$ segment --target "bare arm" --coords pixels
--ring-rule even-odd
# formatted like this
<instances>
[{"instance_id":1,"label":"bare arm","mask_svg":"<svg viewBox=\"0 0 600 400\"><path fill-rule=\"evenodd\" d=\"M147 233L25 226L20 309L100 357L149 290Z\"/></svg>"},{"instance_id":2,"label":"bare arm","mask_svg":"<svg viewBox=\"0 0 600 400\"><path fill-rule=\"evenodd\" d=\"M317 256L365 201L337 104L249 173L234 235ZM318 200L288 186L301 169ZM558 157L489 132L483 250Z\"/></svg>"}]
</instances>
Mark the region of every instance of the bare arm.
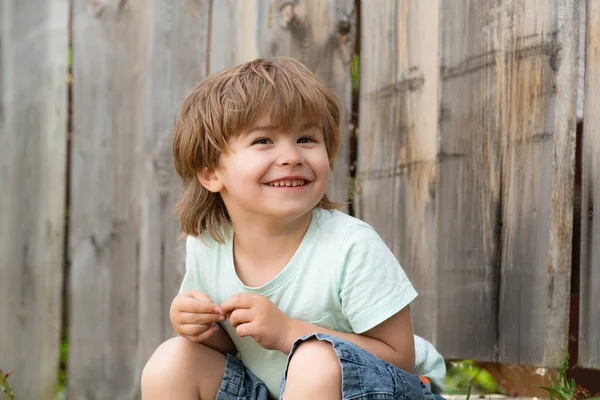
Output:
<instances>
[{"instance_id":1,"label":"bare arm","mask_svg":"<svg viewBox=\"0 0 600 400\"><path fill-rule=\"evenodd\" d=\"M290 353L293 343L300 337L314 333L324 333L345 339L359 346L380 358L408 372L413 372L415 365L415 352L413 330L408 306L375 327L361 334L345 333L335 331L302 321L289 318L267 298L261 295L248 293L239 293L226 300L221 306L220 312L224 315L230 314L230 322L240 337L251 337L261 346L266 349L280 351L286 354Z\"/></svg>"},{"instance_id":2,"label":"bare arm","mask_svg":"<svg viewBox=\"0 0 600 400\"><path fill-rule=\"evenodd\" d=\"M284 353L289 354L293 343L297 338L314 333L323 333L342 338L351 342L401 369L412 373L415 365L415 354L414 339L409 307L405 308L382 323L362 334L346 333L335 331L302 321L291 319L286 339L281 349Z\"/></svg>"}]
</instances>

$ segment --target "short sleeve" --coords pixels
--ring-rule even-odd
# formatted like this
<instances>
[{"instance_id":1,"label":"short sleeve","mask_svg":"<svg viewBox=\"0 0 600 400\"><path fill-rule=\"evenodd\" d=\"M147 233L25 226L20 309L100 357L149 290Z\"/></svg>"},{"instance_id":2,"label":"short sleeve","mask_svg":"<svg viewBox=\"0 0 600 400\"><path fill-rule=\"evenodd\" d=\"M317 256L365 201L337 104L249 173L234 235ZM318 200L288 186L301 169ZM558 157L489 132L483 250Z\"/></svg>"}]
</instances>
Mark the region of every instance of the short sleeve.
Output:
<instances>
[{"instance_id":1,"label":"short sleeve","mask_svg":"<svg viewBox=\"0 0 600 400\"><path fill-rule=\"evenodd\" d=\"M380 324L400 311L416 298L417 293L399 263L383 241L375 231L367 225L359 225L350 229L340 249L340 254L338 258L338 289L343 313L349 321L354 332L360 334Z\"/></svg>"},{"instance_id":2,"label":"short sleeve","mask_svg":"<svg viewBox=\"0 0 600 400\"><path fill-rule=\"evenodd\" d=\"M196 269L196 257L194 249L193 236L188 236L186 240L186 270L179 292L180 293L190 290L199 290L198 282L195 269Z\"/></svg>"}]
</instances>

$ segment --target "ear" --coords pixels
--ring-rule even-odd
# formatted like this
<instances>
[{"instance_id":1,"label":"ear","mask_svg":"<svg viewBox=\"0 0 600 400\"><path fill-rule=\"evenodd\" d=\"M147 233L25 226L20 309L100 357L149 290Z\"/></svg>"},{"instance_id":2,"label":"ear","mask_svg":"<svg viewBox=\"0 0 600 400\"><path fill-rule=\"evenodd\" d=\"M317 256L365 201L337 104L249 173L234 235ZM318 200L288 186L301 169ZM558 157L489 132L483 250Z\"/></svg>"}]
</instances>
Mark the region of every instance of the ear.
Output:
<instances>
[{"instance_id":1,"label":"ear","mask_svg":"<svg viewBox=\"0 0 600 400\"><path fill-rule=\"evenodd\" d=\"M215 171L209 170L207 167L197 171L197 177L199 181L205 188L211 192L216 193L220 192L223 188L223 184L221 180Z\"/></svg>"}]
</instances>

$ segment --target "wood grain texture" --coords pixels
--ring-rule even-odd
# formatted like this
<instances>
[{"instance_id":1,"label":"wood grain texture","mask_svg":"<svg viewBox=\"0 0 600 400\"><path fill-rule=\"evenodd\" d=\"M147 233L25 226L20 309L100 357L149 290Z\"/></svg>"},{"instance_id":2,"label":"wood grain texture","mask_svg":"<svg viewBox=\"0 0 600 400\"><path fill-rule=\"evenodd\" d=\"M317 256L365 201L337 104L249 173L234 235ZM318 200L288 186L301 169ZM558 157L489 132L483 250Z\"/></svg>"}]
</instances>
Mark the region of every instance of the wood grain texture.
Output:
<instances>
[{"instance_id":1,"label":"wood grain texture","mask_svg":"<svg viewBox=\"0 0 600 400\"><path fill-rule=\"evenodd\" d=\"M437 323L437 303L436 200L438 85L438 35L439 3L431 0L426 6L420 1L399 2L390 0L377 2L363 1L362 8L360 115L356 196L356 215L371 224L383 238L403 266L420 295L411 308L415 333L426 338L435 344L439 341Z\"/></svg>"},{"instance_id":2,"label":"wood grain texture","mask_svg":"<svg viewBox=\"0 0 600 400\"><path fill-rule=\"evenodd\" d=\"M141 362L138 366L137 375L141 375L143 366L158 345L174 334L169 318L170 303L178 292L185 269L185 240L179 240L181 229L173 209L183 189L181 181L174 168L172 152L172 136L173 122L178 116L180 104L189 92L207 73L210 4L210 0L198 0L186 3L186 7L175 5L171 0L157 0L150 3L149 20L149 47L148 103L147 126L143 135L141 171L141 193L139 200L141 208L140 272L139 279L139 324Z\"/></svg>"},{"instance_id":3,"label":"wood grain texture","mask_svg":"<svg viewBox=\"0 0 600 400\"><path fill-rule=\"evenodd\" d=\"M363 36L361 40L361 112L359 141L358 216L373 224L393 250L424 297L414 304L416 333L431 339L446 358L466 358L552 366L560 365L566 353L572 225L578 8L574 1L534 2L517 0L493 1L460 0L439 2L439 20L435 4L420 15L417 3L378 2L376 7L363 5ZM439 46L426 42L428 30L421 25L439 32ZM424 71L432 60L439 60L439 74ZM433 119L438 126L426 124Z\"/></svg>"},{"instance_id":4,"label":"wood grain texture","mask_svg":"<svg viewBox=\"0 0 600 400\"><path fill-rule=\"evenodd\" d=\"M259 57L261 44L265 44L268 21L269 0L250 0L246 1L234 0L226 0L222 1L214 1L212 7L209 67L209 73L215 73L225 68L232 67Z\"/></svg>"},{"instance_id":5,"label":"wood grain texture","mask_svg":"<svg viewBox=\"0 0 600 400\"><path fill-rule=\"evenodd\" d=\"M300 0L293 2L275 0L267 4L269 8L267 22L268 28L266 41L259 43L259 54L264 57L287 56L298 59L312 71L337 95L343 108L340 147L330 179L328 194L331 200L347 202L349 190L349 126L351 107L351 66L356 25L356 14L353 0Z\"/></svg>"},{"instance_id":6,"label":"wood grain texture","mask_svg":"<svg viewBox=\"0 0 600 400\"><path fill-rule=\"evenodd\" d=\"M141 199L142 158L145 142L149 58L148 51L148 0L131 0L126 2L108 1L74 1L73 30L73 128L71 184L72 190L69 252L71 257L68 392L69 399L133 399L139 391L139 352L140 336L150 334L140 330L141 300L140 281L142 204Z\"/></svg>"},{"instance_id":7,"label":"wood grain texture","mask_svg":"<svg viewBox=\"0 0 600 400\"><path fill-rule=\"evenodd\" d=\"M600 369L600 285L600 224L594 223L597 218L595 212L600 209L600 157L600 115L598 111L600 107L600 3L596 0L588 0L586 14L586 61L583 139L582 213L581 224L581 258L580 281L581 292L580 304L579 349L579 365L583 367Z\"/></svg>"},{"instance_id":8,"label":"wood grain texture","mask_svg":"<svg viewBox=\"0 0 600 400\"><path fill-rule=\"evenodd\" d=\"M503 76L506 93L496 115L503 119L502 201L502 242L499 318L499 361L504 362L560 367L567 353L569 312L573 209L573 200L579 10L578 2L569 0L541 1L516 1L505 4L502 38L506 61Z\"/></svg>"},{"instance_id":9,"label":"wood grain texture","mask_svg":"<svg viewBox=\"0 0 600 400\"><path fill-rule=\"evenodd\" d=\"M63 283L66 182L66 169L68 25L69 5L68 0L49 0L24 2L0 1L0 278L0 369L15 369L10 381L17 399L55 399L56 392L62 313L62 287Z\"/></svg>"},{"instance_id":10,"label":"wood grain texture","mask_svg":"<svg viewBox=\"0 0 600 400\"><path fill-rule=\"evenodd\" d=\"M502 56L498 48L495 27L497 1L443 1L440 18L440 87L439 136L437 206L438 279L439 303L438 311L439 346L445 357L454 358L464 357L480 360L493 360L495 356L497 321L498 259L498 226L500 207L501 175L500 138L502 134L502 121L496 113L500 107L504 89L498 82L503 75L492 67Z\"/></svg>"}]
</instances>

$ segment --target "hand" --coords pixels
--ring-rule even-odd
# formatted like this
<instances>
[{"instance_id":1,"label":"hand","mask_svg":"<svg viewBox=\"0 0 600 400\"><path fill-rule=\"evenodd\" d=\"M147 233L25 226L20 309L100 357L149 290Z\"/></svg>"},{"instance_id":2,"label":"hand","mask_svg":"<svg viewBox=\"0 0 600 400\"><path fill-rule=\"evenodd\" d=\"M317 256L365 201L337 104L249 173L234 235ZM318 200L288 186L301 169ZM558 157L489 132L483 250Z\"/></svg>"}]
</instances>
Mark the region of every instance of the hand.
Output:
<instances>
[{"instance_id":1,"label":"hand","mask_svg":"<svg viewBox=\"0 0 600 400\"><path fill-rule=\"evenodd\" d=\"M236 329L236 333L241 337L251 336L260 346L266 349L284 351L291 319L287 317L284 313L267 298L258 294L246 293L239 293L226 300L221 306L221 311L223 315L230 314L229 318L232 326Z\"/></svg>"},{"instance_id":2,"label":"hand","mask_svg":"<svg viewBox=\"0 0 600 400\"><path fill-rule=\"evenodd\" d=\"M199 291L186 291L176 296L171 304L170 313L170 319L175 332L181 336L195 342L203 342L212 336L219 328L216 322L225 320L224 316L220 314L220 308L205 294Z\"/></svg>"}]
</instances>

